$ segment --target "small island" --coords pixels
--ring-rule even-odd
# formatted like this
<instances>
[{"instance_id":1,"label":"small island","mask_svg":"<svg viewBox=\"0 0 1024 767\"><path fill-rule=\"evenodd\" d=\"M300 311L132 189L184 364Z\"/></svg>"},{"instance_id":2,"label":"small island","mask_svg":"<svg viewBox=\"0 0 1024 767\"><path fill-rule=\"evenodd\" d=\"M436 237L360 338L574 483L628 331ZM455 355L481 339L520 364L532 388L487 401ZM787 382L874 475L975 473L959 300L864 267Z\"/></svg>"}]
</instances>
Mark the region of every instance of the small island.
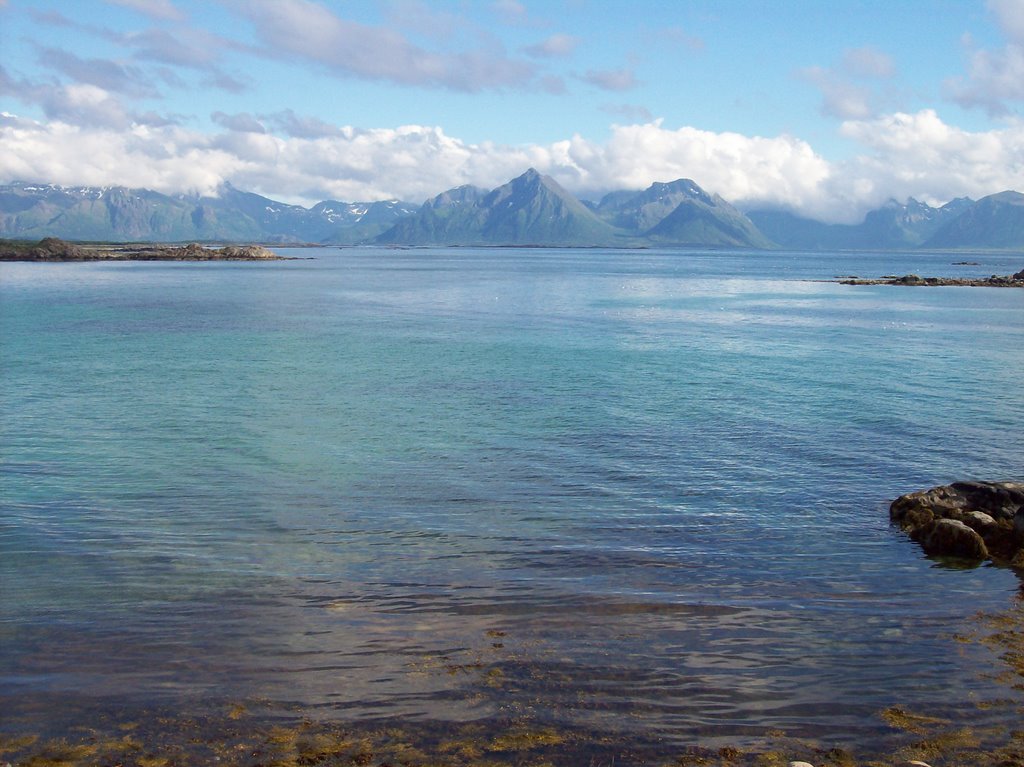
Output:
<instances>
[{"instance_id":1,"label":"small island","mask_svg":"<svg viewBox=\"0 0 1024 767\"><path fill-rule=\"evenodd\" d=\"M33 244L11 241L0 241L0 261L59 262L103 261L266 261L295 259L281 256L263 247L256 245L231 245L216 249L208 248L196 243L180 246L154 244L134 245L85 246L50 237Z\"/></svg>"},{"instance_id":2,"label":"small island","mask_svg":"<svg viewBox=\"0 0 1024 767\"><path fill-rule=\"evenodd\" d=\"M908 274L900 277L888 275L877 279L841 278L839 282L845 285L885 285L908 286L958 286L981 287L1011 287L1024 288L1024 268L1020 271L1011 275L993 275L989 277L976 279L939 277L922 277L915 274Z\"/></svg>"}]
</instances>

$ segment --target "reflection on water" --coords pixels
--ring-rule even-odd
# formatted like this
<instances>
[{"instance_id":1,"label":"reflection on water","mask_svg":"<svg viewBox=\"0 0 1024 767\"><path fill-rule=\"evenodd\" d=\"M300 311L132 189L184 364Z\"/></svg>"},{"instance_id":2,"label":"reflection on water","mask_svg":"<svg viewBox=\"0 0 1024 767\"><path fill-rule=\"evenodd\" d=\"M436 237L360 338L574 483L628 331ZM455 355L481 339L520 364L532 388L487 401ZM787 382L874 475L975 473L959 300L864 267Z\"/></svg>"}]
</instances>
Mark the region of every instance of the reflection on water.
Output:
<instances>
[{"instance_id":1,"label":"reflection on water","mask_svg":"<svg viewBox=\"0 0 1024 767\"><path fill-rule=\"evenodd\" d=\"M886 504L901 492L964 477L1006 478L1019 475L1024 436L1022 291L857 288L812 281L840 273L939 273L943 256L919 256L913 269L890 268L879 254L850 255L841 268L790 254L323 250L316 261L266 264L5 264L0 282L0 329L4 351L0 539L0 702L8 729L57 734L82 720L119 722L145 711L221 712L240 700L262 721L309 715L359 728L381 719L430 732L478 725L477 740L519 727L579 734L556 746L579 757L595 735L651 753L673 753L696 742L728 744L771 735L873 744L893 733L878 712L892 706L920 706L955 721L968 715L950 689L970 689L978 702L1014 694L981 674L993 661L986 649L950 641L968 614L1004 607L1017 585L1012 573L988 567L968 572L937 568L887 524ZM1006 710L991 706L970 716L1005 722Z\"/></svg>"}]
</instances>

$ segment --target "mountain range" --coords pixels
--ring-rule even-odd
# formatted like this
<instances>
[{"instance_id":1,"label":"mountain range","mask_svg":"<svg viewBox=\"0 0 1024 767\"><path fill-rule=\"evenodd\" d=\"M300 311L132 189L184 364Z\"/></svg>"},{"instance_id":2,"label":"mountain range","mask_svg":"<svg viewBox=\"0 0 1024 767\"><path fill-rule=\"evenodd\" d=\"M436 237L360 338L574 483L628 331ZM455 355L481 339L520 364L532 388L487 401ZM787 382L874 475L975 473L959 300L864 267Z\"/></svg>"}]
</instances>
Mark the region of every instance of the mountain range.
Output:
<instances>
[{"instance_id":1,"label":"mountain range","mask_svg":"<svg viewBox=\"0 0 1024 767\"><path fill-rule=\"evenodd\" d=\"M1008 190L976 201L961 197L937 208L910 198L905 204L892 200L854 225L828 224L776 210L741 211L719 196L708 193L690 179L654 184L642 191L613 191L596 202L582 202L549 177L531 169L494 190L461 185L417 205L395 200L370 202L321 201L310 208L280 202L224 184L216 196L166 195L146 189L75 187L21 183L0 186L0 237L29 239L50 236L83 241L209 241L323 244L549 246L576 247L641 247L656 246L795 250L910 249L1024 249L1024 194Z\"/></svg>"},{"instance_id":2,"label":"mountain range","mask_svg":"<svg viewBox=\"0 0 1024 767\"><path fill-rule=\"evenodd\" d=\"M159 241L166 242L207 241L348 244L367 241L389 228L398 220L417 211L418 206L393 200L361 203L322 201L310 208L279 202L223 184L217 196L167 195L144 189L130 189L123 187L65 187L43 184L16 183L0 187L0 236L8 238L37 238L52 236L81 241Z\"/></svg>"}]
</instances>

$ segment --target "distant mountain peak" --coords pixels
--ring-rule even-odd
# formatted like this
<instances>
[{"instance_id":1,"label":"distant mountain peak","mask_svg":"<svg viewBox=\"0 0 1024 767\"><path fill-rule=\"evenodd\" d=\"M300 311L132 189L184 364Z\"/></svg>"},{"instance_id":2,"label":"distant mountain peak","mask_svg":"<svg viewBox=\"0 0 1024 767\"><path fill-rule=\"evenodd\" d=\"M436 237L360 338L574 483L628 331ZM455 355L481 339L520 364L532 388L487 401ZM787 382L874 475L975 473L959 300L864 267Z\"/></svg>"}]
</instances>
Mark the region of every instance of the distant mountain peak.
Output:
<instances>
[{"instance_id":1,"label":"distant mountain peak","mask_svg":"<svg viewBox=\"0 0 1024 767\"><path fill-rule=\"evenodd\" d=\"M927 248L977 248L1018 249L1024 246L1024 193L1007 190L982 198L964 209L956 208L953 216L924 243Z\"/></svg>"},{"instance_id":2,"label":"distant mountain peak","mask_svg":"<svg viewBox=\"0 0 1024 767\"><path fill-rule=\"evenodd\" d=\"M399 218L413 212L412 206L392 203L361 203L345 209L319 204L310 209L273 200L255 193L241 191L226 181L220 185L216 197L187 194L165 195L151 190L120 187L59 187L52 185L22 183L0 186L0 236L25 237L57 236L73 240L148 241L321 242L325 241L348 242L370 240Z\"/></svg>"},{"instance_id":3,"label":"distant mountain peak","mask_svg":"<svg viewBox=\"0 0 1024 767\"><path fill-rule=\"evenodd\" d=\"M655 182L646 189L632 193L616 192L606 195L597 206L597 214L616 227L671 244L749 247L772 247L770 243L745 216L719 196L710 194L688 177L669 182Z\"/></svg>"},{"instance_id":4,"label":"distant mountain peak","mask_svg":"<svg viewBox=\"0 0 1024 767\"><path fill-rule=\"evenodd\" d=\"M493 190L482 194L474 187L457 187L429 200L414 217L399 222L379 238L377 242L391 244L432 244L449 245L472 244L503 245L604 245L615 243L616 232L552 179L532 168Z\"/></svg>"},{"instance_id":5,"label":"distant mountain peak","mask_svg":"<svg viewBox=\"0 0 1024 767\"><path fill-rule=\"evenodd\" d=\"M584 204L550 177L531 167L499 188L488 190L466 184L442 193L418 206L398 201L348 202L325 200L308 209L241 190L225 180L216 195L164 194L142 188L69 186L20 180L0 187L0 236L16 238L60 237L73 240L208 241L349 244L369 243L588 246L634 246L645 245L767 248L773 245L808 250L939 248L944 249L1024 249L1024 193L1005 190L976 201L961 196L937 208L909 196L903 203L891 198L854 225L827 224L780 211L753 211L745 216L717 194L707 192L690 178L652 183L647 189L609 192L596 204Z\"/></svg>"},{"instance_id":6,"label":"distant mountain peak","mask_svg":"<svg viewBox=\"0 0 1024 767\"><path fill-rule=\"evenodd\" d=\"M986 200L1007 204L1016 205L1024 205L1024 193L1010 190L1006 190L983 198L979 202Z\"/></svg>"}]
</instances>

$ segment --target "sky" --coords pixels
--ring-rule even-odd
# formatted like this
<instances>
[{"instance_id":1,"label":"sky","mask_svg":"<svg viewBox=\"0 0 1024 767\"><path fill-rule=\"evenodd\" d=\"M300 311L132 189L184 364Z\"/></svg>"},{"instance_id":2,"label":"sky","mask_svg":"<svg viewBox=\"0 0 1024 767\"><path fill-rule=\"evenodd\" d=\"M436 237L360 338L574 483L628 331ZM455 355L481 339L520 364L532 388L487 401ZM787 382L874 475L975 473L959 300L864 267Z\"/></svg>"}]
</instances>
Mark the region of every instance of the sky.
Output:
<instances>
[{"instance_id":1,"label":"sky","mask_svg":"<svg viewBox=\"0 0 1024 767\"><path fill-rule=\"evenodd\" d=\"M964 196L978 198L1008 189L1024 190L1024 0L336 0L0 0L0 181L142 187L168 193L214 194L225 183L287 202L402 200L416 203L463 183L491 189L533 167L584 199L686 177L744 209L773 208L831 222L853 223L888 200L913 198L936 205Z\"/></svg>"}]
</instances>

